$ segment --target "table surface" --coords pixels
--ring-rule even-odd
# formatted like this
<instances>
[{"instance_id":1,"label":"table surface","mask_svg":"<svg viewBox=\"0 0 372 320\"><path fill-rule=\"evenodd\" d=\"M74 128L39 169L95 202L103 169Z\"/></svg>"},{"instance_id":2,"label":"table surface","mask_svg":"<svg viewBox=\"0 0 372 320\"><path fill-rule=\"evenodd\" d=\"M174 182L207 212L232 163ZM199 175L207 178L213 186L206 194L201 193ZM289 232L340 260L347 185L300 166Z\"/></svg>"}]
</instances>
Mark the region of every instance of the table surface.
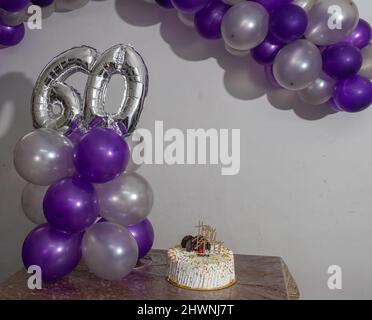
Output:
<instances>
[{"instance_id":1,"label":"table surface","mask_svg":"<svg viewBox=\"0 0 372 320\"><path fill-rule=\"evenodd\" d=\"M120 281L108 281L99 279L88 271L85 265L81 264L70 275L56 282L43 284L43 290L30 290L27 286L27 280L30 275L24 269L18 272L0 285L0 299L40 299L44 300L57 299L92 299L99 300L103 299L128 300L146 299L157 300L217 300L266 299L299 299L300 294L297 286L284 261L279 257L240 255L235 255L235 263L237 283L229 288L216 291L193 291L176 287L168 283L165 278L166 268L166 250L153 250L132 273Z\"/></svg>"}]
</instances>

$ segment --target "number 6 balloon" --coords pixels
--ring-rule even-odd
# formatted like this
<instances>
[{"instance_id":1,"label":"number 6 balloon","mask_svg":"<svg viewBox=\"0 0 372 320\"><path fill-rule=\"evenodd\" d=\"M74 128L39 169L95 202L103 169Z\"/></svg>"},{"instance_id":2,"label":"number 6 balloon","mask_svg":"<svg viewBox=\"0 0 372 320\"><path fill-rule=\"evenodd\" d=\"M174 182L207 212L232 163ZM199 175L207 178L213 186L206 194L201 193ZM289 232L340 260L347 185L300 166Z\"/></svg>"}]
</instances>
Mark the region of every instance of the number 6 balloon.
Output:
<instances>
[{"instance_id":1,"label":"number 6 balloon","mask_svg":"<svg viewBox=\"0 0 372 320\"><path fill-rule=\"evenodd\" d=\"M59 130L67 126L83 112L83 107L81 99L79 95L75 90L63 83L68 77L77 72L81 72L89 74L96 62L98 57L98 53L95 49L85 46L73 48L62 53L52 60L45 68L40 75L35 86L32 97L32 112L34 128L47 128ZM55 113L54 108L57 104L63 111L59 113Z\"/></svg>"}]
</instances>

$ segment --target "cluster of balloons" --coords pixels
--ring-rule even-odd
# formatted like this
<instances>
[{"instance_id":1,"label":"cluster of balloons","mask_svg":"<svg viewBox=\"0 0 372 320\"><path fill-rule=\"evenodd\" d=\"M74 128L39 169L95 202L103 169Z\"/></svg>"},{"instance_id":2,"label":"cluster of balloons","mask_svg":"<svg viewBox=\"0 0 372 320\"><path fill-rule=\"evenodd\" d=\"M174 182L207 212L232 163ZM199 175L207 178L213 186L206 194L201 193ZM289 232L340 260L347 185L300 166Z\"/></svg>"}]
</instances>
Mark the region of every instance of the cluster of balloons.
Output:
<instances>
[{"instance_id":1,"label":"cluster of balloons","mask_svg":"<svg viewBox=\"0 0 372 320\"><path fill-rule=\"evenodd\" d=\"M250 52L258 63L265 65L265 71L271 83L276 87L296 91L303 102L316 105L327 103L337 111L356 112L362 111L372 103L372 89L370 80L372 76L372 61L371 26L364 20L359 18L359 12L353 0L178 0L144 0L148 2L155 2L165 8L176 8L182 21L189 25L194 25L199 34L208 39L216 39L223 38L227 51L237 55L244 55ZM24 22L27 18L27 8L31 3L43 7L51 7L57 11L68 11L84 6L90 0L0 0L0 46L12 46L17 44L23 39L25 32Z\"/></svg>"},{"instance_id":2,"label":"cluster of balloons","mask_svg":"<svg viewBox=\"0 0 372 320\"><path fill-rule=\"evenodd\" d=\"M372 61L371 26L364 20L359 18L358 8L352 0L254 0L250 1L240 0L153 0L163 8L175 8L180 14L193 18L193 24L200 35L208 39L223 39L227 50L233 54L242 55L250 53L257 62L265 66L265 72L274 86L298 92L299 97L306 103L316 105L328 103L337 111L360 112L372 104Z\"/></svg>"},{"instance_id":3,"label":"cluster of balloons","mask_svg":"<svg viewBox=\"0 0 372 320\"><path fill-rule=\"evenodd\" d=\"M5 47L14 46L20 43L23 39L25 35L25 23L29 16L28 9L30 5L36 5L42 8L48 7L48 13L50 14L56 11L64 12L74 10L82 7L87 4L90 0L0 0L0 46Z\"/></svg>"},{"instance_id":4,"label":"cluster of balloons","mask_svg":"<svg viewBox=\"0 0 372 320\"><path fill-rule=\"evenodd\" d=\"M136 144L140 143L139 139L133 139L133 132L143 107L143 101L147 91L147 70L140 55L130 46L117 45L100 55L92 48L83 46L66 51L51 61L40 76L35 86L32 102L32 109L36 130L23 137L17 144L14 151L14 161L17 172L28 182L22 193L22 207L27 217L33 222L40 225L30 232L23 243L22 256L25 267L36 265L41 268L43 281L52 281L62 278L74 269L82 257L91 272L104 279L113 280L124 278L136 266L138 259L144 257L151 249L154 239L154 231L147 217L153 207L153 191L148 182L136 172L139 166L131 158L130 154ZM72 108L72 101L79 103L73 90L64 91L59 88L69 89L68 85L62 86L66 77L77 71L84 71L90 74L89 83L96 81L95 91L105 92L112 74L132 75L126 79L128 88L137 88L136 94L127 89L125 95L131 98L126 100L123 110L108 120L98 116L88 123L88 115L95 114L96 110L92 105L104 112L101 102L89 97L90 90L86 90L85 105L76 105ZM59 115L52 114L52 107L58 102L62 108ZM97 79L94 71L99 69L102 78ZM122 120L123 126L114 126ZM84 112L84 108L91 108L90 112ZM129 112L130 116L125 116L124 112ZM69 64L62 62L68 60Z\"/></svg>"}]
</instances>

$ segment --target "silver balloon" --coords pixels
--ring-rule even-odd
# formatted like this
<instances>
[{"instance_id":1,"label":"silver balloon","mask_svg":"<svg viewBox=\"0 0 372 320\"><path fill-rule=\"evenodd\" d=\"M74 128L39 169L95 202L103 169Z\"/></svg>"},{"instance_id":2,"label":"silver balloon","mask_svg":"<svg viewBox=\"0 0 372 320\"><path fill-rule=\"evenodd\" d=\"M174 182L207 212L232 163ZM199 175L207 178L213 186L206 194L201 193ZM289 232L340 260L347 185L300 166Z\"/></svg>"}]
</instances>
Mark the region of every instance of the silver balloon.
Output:
<instances>
[{"instance_id":1,"label":"silver balloon","mask_svg":"<svg viewBox=\"0 0 372 320\"><path fill-rule=\"evenodd\" d=\"M274 77L281 86L287 89L296 91L304 89L317 79L320 74L322 67L322 57L318 48L308 40L300 39L287 45L280 50L275 59L273 67Z\"/></svg>"},{"instance_id":2,"label":"silver balloon","mask_svg":"<svg viewBox=\"0 0 372 320\"><path fill-rule=\"evenodd\" d=\"M264 40L268 33L269 27L269 14L263 6L257 3L249 1L250 2L242 2L237 4L230 8L224 16L222 22L221 30L222 32L222 36L226 44L230 47L237 50L244 51L251 49L259 44Z\"/></svg>"},{"instance_id":3,"label":"silver balloon","mask_svg":"<svg viewBox=\"0 0 372 320\"><path fill-rule=\"evenodd\" d=\"M9 12L1 8L0 9L0 23L4 25L12 26L16 26L27 20L28 15L27 12L27 5L24 9L18 12Z\"/></svg>"},{"instance_id":4,"label":"silver balloon","mask_svg":"<svg viewBox=\"0 0 372 320\"><path fill-rule=\"evenodd\" d=\"M66 12L78 9L83 7L90 1L88 0L55 0L55 5L57 13L58 12Z\"/></svg>"},{"instance_id":5,"label":"silver balloon","mask_svg":"<svg viewBox=\"0 0 372 320\"><path fill-rule=\"evenodd\" d=\"M79 94L70 87L63 83L68 77L77 72L82 72L88 75L95 64L99 55L96 50L86 46L81 47L76 47L64 52L52 60L45 68L40 75L35 85L32 97L32 115L35 128L42 128L63 129L83 113L81 100ZM59 112L54 110L57 105Z\"/></svg>"},{"instance_id":6,"label":"silver balloon","mask_svg":"<svg viewBox=\"0 0 372 320\"><path fill-rule=\"evenodd\" d=\"M51 184L62 178L70 176L74 173L73 154L73 146L69 139L58 132L50 129L42 128L34 131L26 135L16 144L14 152L14 161L15 167L20 176L30 183L46 186Z\"/></svg>"},{"instance_id":7,"label":"silver balloon","mask_svg":"<svg viewBox=\"0 0 372 320\"><path fill-rule=\"evenodd\" d=\"M179 11L178 11L177 15L181 22L185 25L189 27L194 27L194 19L195 15L193 14L189 14Z\"/></svg>"},{"instance_id":8,"label":"silver balloon","mask_svg":"<svg viewBox=\"0 0 372 320\"><path fill-rule=\"evenodd\" d=\"M129 148L130 152L130 158L127 166L125 170L125 171L129 173L137 171L143 163L140 163L138 158L144 159L143 158L143 154L144 150L146 147L144 139L144 137L140 135L137 131L134 131L131 135L126 137L125 139ZM137 149L140 148L142 152L138 156L137 153Z\"/></svg>"},{"instance_id":9,"label":"silver balloon","mask_svg":"<svg viewBox=\"0 0 372 320\"><path fill-rule=\"evenodd\" d=\"M105 184L96 185L96 189L98 194L101 212L100 213L102 217L109 221L116 222L123 226L140 223L144 219L145 219L152 209L153 203L153 191L150 185L143 177L136 173L125 173L115 179Z\"/></svg>"},{"instance_id":10,"label":"silver balloon","mask_svg":"<svg viewBox=\"0 0 372 320\"><path fill-rule=\"evenodd\" d=\"M138 258L138 247L135 239L127 229L115 223L107 222L102 222L94 225L86 230L82 242L82 255L84 260L90 271L99 277L108 280L120 280L129 274L136 265Z\"/></svg>"},{"instance_id":11,"label":"silver balloon","mask_svg":"<svg viewBox=\"0 0 372 320\"><path fill-rule=\"evenodd\" d=\"M306 38L315 44L322 46L331 45L340 42L354 30L359 20L359 12L357 7L352 0L318 0L312 7L308 13L309 22L307 30L305 34Z\"/></svg>"},{"instance_id":12,"label":"silver balloon","mask_svg":"<svg viewBox=\"0 0 372 320\"><path fill-rule=\"evenodd\" d=\"M336 81L327 75L322 73L317 79L306 88L298 92L298 95L303 102L314 105L319 105L327 102L332 96L334 88Z\"/></svg>"},{"instance_id":13,"label":"silver balloon","mask_svg":"<svg viewBox=\"0 0 372 320\"><path fill-rule=\"evenodd\" d=\"M294 0L293 3L299 6L304 9L304 10L308 12L312 7L318 0Z\"/></svg>"},{"instance_id":14,"label":"silver balloon","mask_svg":"<svg viewBox=\"0 0 372 320\"><path fill-rule=\"evenodd\" d=\"M24 188L22 194L22 207L25 214L30 221L36 224L41 224L46 223L46 221L43 210L43 200L46 192L49 186L40 186L28 183Z\"/></svg>"},{"instance_id":15,"label":"silver balloon","mask_svg":"<svg viewBox=\"0 0 372 320\"><path fill-rule=\"evenodd\" d=\"M122 121L128 130L128 134L132 133L135 129L139 120L148 88L148 73L147 68L141 56L133 47L120 44L111 48L104 53L93 69L88 79L85 97L85 119L88 123L96 116L107 118L113 121ZM105 111L105 97L110 79L115 74L122 75L126 83L126 88L122 102L117 112L112 114Z\"/></svg>"},{"instance_id":16,"label":"silver balloon","mask_svg":"<svg viewBox=\"0 0 372 320\"><path fill-rule=\"evenodd\" d=\"M237 50L230 47L225 42L225 47L226 51L235 56L246 56L250 54L250 50L243 51L241 50Z\"/></svg>"},{"instance_id":17,"label":"silver balloon","mask_svg":"<svg viewBox=\"0 0 372 320\"><path fill-rule=\"evenodd\" d=\"M372 79L372 44L367 45L369 46L364 47L361 51L363 58L363 63L361 68L359 72L359 74L366 77L370 79Z\"/></svg>"}]
</instances>

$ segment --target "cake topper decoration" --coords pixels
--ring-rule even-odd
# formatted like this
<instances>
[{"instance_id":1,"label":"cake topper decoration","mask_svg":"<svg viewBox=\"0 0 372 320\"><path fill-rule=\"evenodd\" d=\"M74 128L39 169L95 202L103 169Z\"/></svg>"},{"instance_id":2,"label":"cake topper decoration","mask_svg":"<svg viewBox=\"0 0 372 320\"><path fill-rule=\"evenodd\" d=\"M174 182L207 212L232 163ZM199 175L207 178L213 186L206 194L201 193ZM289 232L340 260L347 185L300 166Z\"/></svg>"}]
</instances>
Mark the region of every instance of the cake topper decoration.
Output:
<instances>
[{"instance_id":1,"label":"cake topper decoration","mask_svg":"<svg viewBox=\"0 0 372 320\"><path fill-rule=\"evenodd\" d=\"M200 255L217 254L221 253L221 249L223 242L217 240L217 233L216 229L211 226L206 224L205 225L203 221L199 221L195 228L197 228L197 232L198 232L196 236L188 235L183 238L181 244L182 248L185 248L188 252L195 251Z\"/></svg>"}]
</instances>

